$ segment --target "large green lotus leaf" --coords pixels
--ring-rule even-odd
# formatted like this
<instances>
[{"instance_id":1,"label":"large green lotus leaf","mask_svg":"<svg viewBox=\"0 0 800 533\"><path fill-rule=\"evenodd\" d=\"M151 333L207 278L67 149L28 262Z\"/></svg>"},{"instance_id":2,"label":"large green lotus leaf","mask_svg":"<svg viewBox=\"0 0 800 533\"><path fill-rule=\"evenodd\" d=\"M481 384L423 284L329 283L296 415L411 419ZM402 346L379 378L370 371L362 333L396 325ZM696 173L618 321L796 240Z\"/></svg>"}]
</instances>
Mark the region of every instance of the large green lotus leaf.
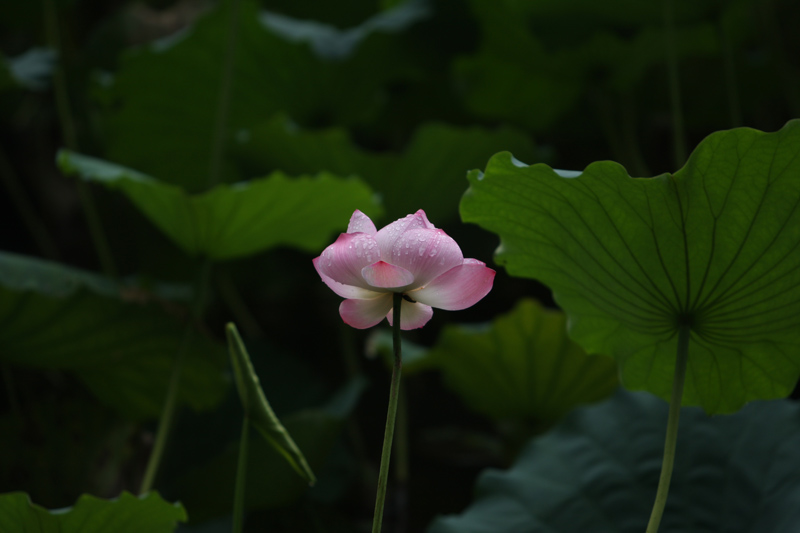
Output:
<instances>
[{"instance_id":1,"label":"large green lotus leaf","mask_svg":"<svg viewBox=\"0 0 800 533\"><path fill-rule=\"evenodd\" d=\"M513 275L539 279L551 287L555 298L569 316L571 336L590 353L605 353L617 358L625 386L668 398L673 378L678 328L683 324L692 329L683 404L703 406L709 413L733 412L749 400L783 397L793 389L800 371L800 285L797 274L800 262L800 121L793 121L774 134L744 128L714 133L701 142L680 172L644 179L632 179L620 165L612 162L593 163L581 173L559 173L544 165L525 166L506 152L492 157L485 172L470 172L470 186L461 203L462 218L501 235L496 258Z\"/></svg>"},{"instance_id":2,"label":"large green lotus leaf","mask_svg":"<svg viewBox=\"0 0 800 533\"><path fill-rule=\"evenodd\" d=\"M487 470L478 479L475 502L461 515L438 518L431 526L428 533L569 533L585 531L595 533L639 533L645 530L655 496L663 450L667 404L649 394L621 392L607 402L575 411L552 431L531 441L508 471ZM756 533L792 533L800 522L800 406L793 402L781 400L752 403L735 415L711 418L696 408L683 408L675 466L668 500L659 531L663 533Z\"/></svg>"},{"instance_id":3,"label":"large green lotus leaf","mask_svg":"<svg viewBox=\"0 0 800 533\"><path fill-rule=\"evenodd\" d=\"M230 323L226 326L226 333L231 361L235 380L245 415L268 442L288 461L298 474L307 480L310 485L314 485L316 479L304 456L290 435L275 414L260 385L259 379L254 369L246 348L234 324Z\"/></svg>"},{"instance_id":4,"label":"large green lotus leaf","mask_svg":"<svg viewBox=\"0 0 800 533\"><path fill-rule=\"evenodd\" d=\"M425 124L416 131L405 151L399 154L377 154L364 151L353 143L345 130L336 128L319 131L300 130L284 117L279 116L248 131L241 139L236 149L239 157L247 167L246 173L263 173L277 168L290 174L313 173L326 170L339 175L357 175L380 193L389 218L394 219L423 208L432 220L443 220L456 216L457 200L463 190L464 170L481 164L490 155L501 149L512 149L533 159L539 156L528 137L518 130L507 128L491 130L480 128L464 128L435 123Z\"/></svg>"},{"instance_id":5,"label":"large green lotus leaf","mask_svg":"<svg viewBox=\"0 0 800 533\"><path fill-rule=\"evenodd\" d=\"M186 522L187 516L186 511L180 503L170 503L163 500L156 491L139 497L124 491L117 499L107 500L84 494L79 498L74 506L66 509L48 510L31 502L29 496L21 491L0 495L0 531L7 532L44 533L139 533L170 533L176 530L178 522Z\"/></svg>"},{"instance_id":6,"label":"large green lotus leaf","mask_svg":"<svg viewBox=\"0 0 800 533\"><path fill-rule=\"evenodd\" d=\"M3 363L47 369L64 369L74 374L102 401L134 420L158 416L161 410L173 359L183 341L185 326L174 315L174 304L164 297L186 294L178 287L155 287L150 290L118 283L97 275L49 262L8 253L0 253L0 359ZM223 347L204 339L194 340L187 357L179 399L196 409L206 409L218 404L227 386L222 372L225 363Z\"/></svg>"},{"instance_id":7,"label":"large green lotus leaf","mask_svg":"<svg viewBox=\"0 0 800 533\"><path fill-rule=\"evenodd\" d=\"M283 425L292 437L314 471L322 470L347 418L355 407L366 385L366 380L359 378L348 382L323 406L301 410L282 417ZM260 509L284 506L295 500L307 491L316 491L296 471L279 452L260 435L253 435L249 443L248 472L246 481L245 504L247 509ZM238 453L238 441L231 443L220 453L207 462L188 471L178 479L174 491L190 511L192 523L201 522L230 513L230 498L234 491Z\"/></svg>"},{"instance_id":8,"label":"large green lotus leaf","mask_svg":"<svg viewBox=\"0 0 800 533\"><path fill-rule=\"evenodd\" d=\"M203 190L210 181L222 77L226 76L224 62L229 45L228 38L232 2L220 2L185 31L147 46L127 51L120 59L120 67L106 87L108 158L136 168L193 192ZM259 12L255 1L238 2L238 25L235 32L233 60L228 84L227 125L222 134L223 144L228 144L239 131L264 121L277 112L286 112L302 123L319 121L322 117L343 124L364 121L385 104L382 92L386 82L409 77L407 54L392 35L362 36L365 41L340 62L318 58L308 44L289 40L268 27L276 16ZM220 174L223 181L233 182L241 180L229 158L222 157Z\"/></svg>"},{"instance_id":9,"label":"large green lotus leaf","mask_svg":"<svg viewBox=\"0 0 800 533\"><path fill-rule=\"evenodd\" d=\"M433 366L438 367L443 372L446 384L452 389L474 410L495 419L522 418L544 426L554 423L577 405L601 400L611 395L618 385L616 364L607 356L589 355L567 337L566 316L560 311L546 310L537 301L525 299L520 301L512 311L483 326L449 325L445 327L435 345L427 356Z\"/></svg>"},{"instance_id":10,"label":"large green lotus leaf","mask_svg":"<svg viewBox=\"0 0 800 533\"><path fill-rule=\"evenodd\" d=\"M79 175L84 179L122 190L145 215L188 254L202 254L217 260L241 257L283 245L310 251L320 250L357 208L372 216L380 212L376 198L365 184L354 178L342 179L326 173L313 177L289 178L281 172L274 172L268 177L230 185L219 185L202 194L190 195L177 186L165 183L136 171L104 161L64 150L58 154L58 163L65 173Z\"/></svg>"}]
</instances>

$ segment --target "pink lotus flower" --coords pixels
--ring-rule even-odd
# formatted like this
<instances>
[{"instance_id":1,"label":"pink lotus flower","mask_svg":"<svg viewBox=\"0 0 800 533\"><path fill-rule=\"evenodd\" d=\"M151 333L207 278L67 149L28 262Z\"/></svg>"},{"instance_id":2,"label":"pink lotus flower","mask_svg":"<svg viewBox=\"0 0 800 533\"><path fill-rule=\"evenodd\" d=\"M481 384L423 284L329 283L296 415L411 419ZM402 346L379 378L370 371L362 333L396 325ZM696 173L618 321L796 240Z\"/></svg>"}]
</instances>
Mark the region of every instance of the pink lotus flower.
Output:
<instances>
[{"instance_id":1,"label":"pink lotus flower","mask_svg":"<svg viewBox=\"0 0 800 533\"><path fill-rule=\"evenodd\" d=\"M448 310L460 310L474 305L491 290L495 272L476 259L464 259L458 244L443 231L429 222L423 209L396 221L378 231L369 217L356 209L350 220L347 231L312 261L323 282L337 294L347 299L340 304L340 314L345 323L359 329L371 328L386 317L392 324L393 293L402 293L401 329L405 330L423 327L433 315L432 307Z\"/></svg>"}]
</instances>

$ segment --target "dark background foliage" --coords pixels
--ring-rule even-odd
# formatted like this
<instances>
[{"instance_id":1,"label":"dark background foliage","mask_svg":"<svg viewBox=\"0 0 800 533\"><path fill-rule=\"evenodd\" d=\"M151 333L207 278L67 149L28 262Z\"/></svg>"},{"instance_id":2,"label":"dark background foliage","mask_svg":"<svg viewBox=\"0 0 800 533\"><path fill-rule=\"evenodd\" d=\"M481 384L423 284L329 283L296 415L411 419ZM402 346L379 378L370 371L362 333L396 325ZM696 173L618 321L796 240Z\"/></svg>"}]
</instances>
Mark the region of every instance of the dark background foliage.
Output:
<instances>
[{"instance_id":1,"label":"dark background foliage","mask_svg":"<svg viewBox=\"0 0 800 533\"><path fill-rule=\"evenodd\" d=\"M352 531L369 522L389 377L380 358L363 358L370 333L348 329L337 316L338 297L322 286L310 262L321 251L280 246L215 264L201 311L193 315L186 300L158 297L157 283L194 284L202 263L169 240L120 192L63 175L55 163L57 150L66 148L131 168L192 193L271 174L356 176L380 196L383 210L378 227L421 207L461 245L465 255L490 262L498 238L459 221L458 204L468 169L481 168L492 154L507 149L525 163L545 162L556 168L579 170L593 161L611 159L624 164L632 176L649 176L678 169L691 148L713 131L742 125L772 132L800 113L800 5L789 0L706 2L443 0L400 3L387 0L249 2L46 0L0 3L0 249L90 271L148 288L129 297L119 320L136 323L157 312L148 335L168 337L190 322L211 355L203 362L222 373L221 344L226 321L239 323L270 401L320 470L320 485L306 492L289 481L275 489L268 448L253 460L265 475L252 489L266 495L251 504L249 527L283 531ZM138 334L110 338L111 349L90 341L108 324L80 313L70 335L58 333L78 304L28 321L24 335L15 320L29 300L4 292L0 306L0 363L4 393L0 399L0 491L23 490L44 507L67 507L84 491L108 498L137 487L152 443L158 408L114 404L115 384L158 377L148 398L158 406L170 359L147 361L148 345L132 355L140 366L116 366L103 357ZM386 519L400 530L420 531L436 514L458 512L470 502L475 475L486 466L507 466L523 442L552 422L527 411L513 416L488 415L445 383L443 368L409 376L405 384L410 476L392 491ZM231 388L197 373L180 414L157 486L168 499L184 501L193 527L223 519L229 511L232 458L240 413ZM431 347L447 324L484 322L513 309L522 295L553 305L547 289L532 281L510 278L500 269L493 291L477 306L456 314L438 311L428 327L404 335L407 341ZM40 335L44 344L105 361L107 368L32 362L43 346L25 343ZM338 403L330 397L361 374L369 383L358 401ZM232 67L226 67L231 9L238 9ZM313 20L310 41L292 37L292 27ZM20 61L31 48L58 50L58 62L46 54ZM671 93L670 53L679 78ZM227 117L219 128L220 93ZM341 219L326 243L346 226ZM684 139L674 137L676 116Z\"/></svg>"}]
</instances>

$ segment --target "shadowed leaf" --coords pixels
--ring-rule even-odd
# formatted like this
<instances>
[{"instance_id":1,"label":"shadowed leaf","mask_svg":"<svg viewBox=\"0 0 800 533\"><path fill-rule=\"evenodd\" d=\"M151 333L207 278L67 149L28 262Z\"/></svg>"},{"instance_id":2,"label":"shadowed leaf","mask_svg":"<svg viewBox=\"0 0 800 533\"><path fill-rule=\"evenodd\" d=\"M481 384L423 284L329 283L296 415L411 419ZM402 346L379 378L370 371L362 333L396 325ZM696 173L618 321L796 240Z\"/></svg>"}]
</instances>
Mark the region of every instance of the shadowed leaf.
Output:
<instances>
[{"instance_id":1,"label":"shadowed leaf","mask_svg":"<svg viewBox=\"0 0 800 533\"><path fill-rule=\"evenodd\" d=\"M483 326L446 326L428 356L433 364L442 370L447 384L474 410L496 419L524 418L545 426L552 424L578 405L601 400L612 394L618 384L616 364L608 356L589 356L576 344L567 337L565 315L559 311L544 309L538 302L526 299L520 301L512 311Z\"/></svg>"},{"instance_id":2,"label":"shadowed leaf","mask_svg":"<svg viewBox=\"0 0 800 533\"><path fill-rule=\"evenodd\" d=\"M47 369L62 369L73 373L102 401L133 419L155 417L160 414L173 360L182 342L186 327L178 317L179 310L171 300L177 297L185 300L189 293L185 288L174 286L155 286L151 288L122 284L92 273L41 260L0 252L0 343L3 347L0 359L4 363ZM218 404L227 386L222 373L224 359L221 347L206 339L193 341L183 376L179 399L197 409L206 409Z\"/></svg>"},{"instance_id":3,"label":"shadowed leaf","mask_svg":"<svg viewBox=\"0 0 800 533\"><path fill-rule=\"evenodd\" d=\"M668 405L649 394L621 392L607 402L575 411L551 432L532 440L509 471L487 470L478 479L475 502L461 515L438 518L429 529L428 533L561 533L585 531L595 533L636 533L645 531L658 484ZM696 408L683 408L675 467L666 508L659 531L666 533L752 533L756 532L787 533L795 532L800 513L800 405L782 400L749 404L738 414L711 418Z\"/></svg>"}]
</instances>

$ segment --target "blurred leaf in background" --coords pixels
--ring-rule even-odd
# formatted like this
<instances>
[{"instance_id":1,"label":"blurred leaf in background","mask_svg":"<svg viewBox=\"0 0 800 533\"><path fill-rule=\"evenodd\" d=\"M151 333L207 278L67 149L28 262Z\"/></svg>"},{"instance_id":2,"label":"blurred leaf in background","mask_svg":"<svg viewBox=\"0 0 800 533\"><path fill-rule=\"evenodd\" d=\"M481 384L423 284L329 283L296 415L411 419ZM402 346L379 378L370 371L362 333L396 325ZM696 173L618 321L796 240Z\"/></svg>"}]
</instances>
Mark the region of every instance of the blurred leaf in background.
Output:
<instances>
[{"instance_id":1,"label":"blurred leaf in background","mask_svg":"<svg viewBox=\"0 0 800 533\"><path fill-rule=\"evenodd\" d=\"M617 366L610 357L588 354L567 337L566 315L557 310L546 309L536 300L521 299L509 313L496 317L491 323L471 324L448 324L442 330L435 344L430 349L404 342L404 372L409 375L434 369L441 371L446 385L461 398L471 410L499 422L519 421L528 424L538 432L544 431L578 405L599 401L611 395L618 387ZM382 331L371 336L370 351L386 357L391 355L391 336Z\"/></svg>"},{"instance_id":2,"label":"blurred leaf in background","mask_svg":"<svg viewBox=\"0 0 800 533\"><path fill-rule=\"evenodd\" d=\"M299 174L326 170L341 175L357 175L380 193L387 212L387 219L393 220L423 208L430 218L437 221L451 221L457 213L458 199L464 190L465 170L474 162L479 163L502 148L513 146L537 161L542 155L522 131L509 128L490 129L478 128L461 128L439 123L426 123L416 130L403 154L369 152L356 145L345 130L338 128L319 130L302 130L287 118L280 116L244 132L233 152L238 154L248 174L261 170L277 168L289 173Z\"/></svg>"},{"instance_id":3,"label":"blurred leaf in background","mask_svg":"<svg viewBox=\"0 0 800 533\"><path fill-rule=\"evenodd\" d=\"M0 58L0 90L12 84L35 91L41 91L49 86L57 56L54 50L46 48L33 48L16 57L12 58Z\"/></svg>"},{"instance_id":4,"label":"blurred leaf in background","mask_svg":"<svg viewBox=\"0 0 800 533\"><path fill-rule=\"evenodd\" d=\"M428 356L444 375L445 383L461 397L471 409L496 420L521 419L533 424L541 430L550 426L578 405L599 401L611 395L618 385L616 363L607 356L586 354L579 346L567 337L566 316L561 311L545 309L535 300L523 299L508 314L500 315L489 324L479 326L465 325L446 325Z\"/></svg>"},{"instance_id":5,"label":"blurred leaf in background","mask_svg":"<svg viewBox=\"0 0 800 533\"><path fill-rule=\"evenodd\" d=\"M228 185L219 185L202 194L190 195L178 187L124 167L67 151L59 153L59 164L66 173L79 175L82 179L96 181L111 188L120 188L146 216L189 255L201 254L217 260L241 257L281 245L313 251L323 246L331 233L342 225L357 208L373 214L380 213L377 201L370 189L355 179L342 179L328 174L290 179L279 171L265 178Z\"/></svg>"},{"instance_id":6,"label":"blurred leaf in background","mask_svg":"<svg viewBox=\"0 0 800 533\"><path fill-rule=\"evenodd\" d=\"M159 416L173 358L183 340L185 327L181 316L183 304L174 303L175 296L185 300L188 294L185 287L124 285L101 276L57 264L7 253L0 253L0 343L3 347L0 360L4 364L66 371L74 375L104 403L116 409L128 419L139 420ZM194 343L188 354L188 361L179 400L197 409L208 409L218 404L229 384L222 374L225 363L224 347L203 337Z\"/></svg>"},{"instance_id":7,"label":"blurred leaf in background","mask_svg":"<svg viewBox=\"0 0 800 533\"><path fill-rule=\"evenodd\" d=\"M334 62L318 57L308 45L275 33L276 15L259 11L254 1L242 1L237 13L231 14L231 2L222 2L180 33L138 49L126 52L120 67L110 80L106 100L110 103L108 147L109 159L162 178L191 192L202 190L207 183L220 88L231 16L237 16L228 116L228 126L223 133L225 145L230 143L235 133L271 118L275 113L286 112L301 123L324 120L345 124L364 120L381 101L377 90L389 80L404 75L403 61L389 60L388 55L401 53L390 46L352 48L347 58ZM222 174L226 182L239 181L247 176L238 175L230 160L224 160ZM412 16L405 21L409 25L417 19Z\"/></svg>"},{"instance_id":8,"label":"blurred leaf in background","mask_svg":"<svg viewBox=\"0 0 800 533\"><path fill-rule=\"evenodd\" d=\"M649 394L622 392L599 405L578 409L548 434L532 440L509 471L488 470L478 479L475 502L461 515L438 518L427 531L431 533L474 533L488 531L500 533L541 533L553 531L587 531L609 533L641 531L646 526L657 485L663 449L667 404ZM694 529L711 532L731 532L768 531L776 533L790 533L800 518L800 407L796 403L780 400L752 403L734 415L712 418L696 408L683 408L675 469L661 531L675 533Z\"/></svg>"}]
</instances>

